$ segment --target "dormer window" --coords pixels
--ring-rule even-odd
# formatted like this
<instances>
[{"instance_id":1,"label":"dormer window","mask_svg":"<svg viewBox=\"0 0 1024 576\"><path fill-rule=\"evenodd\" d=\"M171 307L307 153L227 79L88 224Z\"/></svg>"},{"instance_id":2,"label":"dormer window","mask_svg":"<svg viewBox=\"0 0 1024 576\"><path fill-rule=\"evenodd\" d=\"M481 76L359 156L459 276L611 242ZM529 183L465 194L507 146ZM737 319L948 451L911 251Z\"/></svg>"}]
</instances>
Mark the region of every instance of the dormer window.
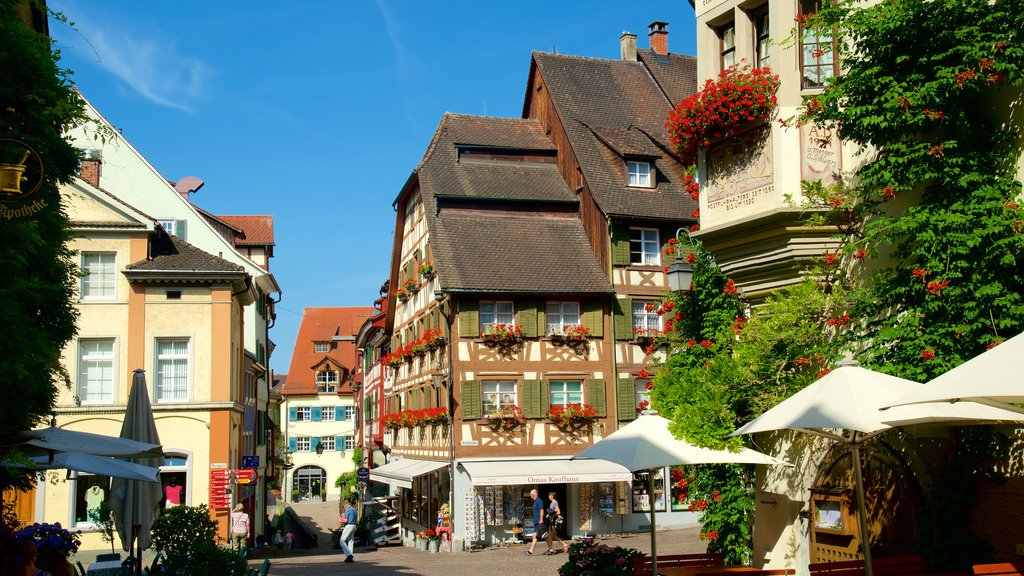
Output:
<instances>
[{"instance_id":1,"label":"dormer window","mask_svg":"<svg viewBox=\"0 0 1024 576\"><path fill-rule=\"evenodd\" d=\"M650 162L644 161L627 161L628 175L628 186L633 187L641 187L648 188L652 187L651 168Z\"/></svg>"},{"instance_id":2,"label":"dormer window","mask_svg":"<svg viewBox=\"0 0 1024 576\"><path fill-rule=\"evenodd\" d=\"M329 342L315 342L314 347L316 353L320 354L324 354L329 352Z\"/></svg>"},{"instance_id":3,"label":"dormer window","mask_svg":"<svg viewBox=\"0 0 1024 576\"><path fill-rule=\"evenodd\" d=\"M338 372L326 369L317 371L316 376L316 385L317 393L334 393L337 391L338 381Z\"/></svg>"}]
</instances>

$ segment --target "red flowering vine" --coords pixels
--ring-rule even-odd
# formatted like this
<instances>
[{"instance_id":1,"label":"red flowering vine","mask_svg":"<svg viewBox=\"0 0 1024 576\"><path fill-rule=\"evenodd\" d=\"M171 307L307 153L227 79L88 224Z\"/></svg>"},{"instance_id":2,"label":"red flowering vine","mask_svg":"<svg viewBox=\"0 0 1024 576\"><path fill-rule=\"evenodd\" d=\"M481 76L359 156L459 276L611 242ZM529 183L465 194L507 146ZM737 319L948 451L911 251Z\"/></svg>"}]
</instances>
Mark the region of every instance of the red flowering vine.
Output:
<instances>
[{"instance_id":1,"label":"red flowering vine","mask_svg":"<svg viewBox=\"0 0 1024 576\"><path fill-rule=\"evenodd\" d=\"M934 351L930 349L925 349L920 352L920 359L927 361L933 360L937 357Z\"/></svg>"}]
</instances>

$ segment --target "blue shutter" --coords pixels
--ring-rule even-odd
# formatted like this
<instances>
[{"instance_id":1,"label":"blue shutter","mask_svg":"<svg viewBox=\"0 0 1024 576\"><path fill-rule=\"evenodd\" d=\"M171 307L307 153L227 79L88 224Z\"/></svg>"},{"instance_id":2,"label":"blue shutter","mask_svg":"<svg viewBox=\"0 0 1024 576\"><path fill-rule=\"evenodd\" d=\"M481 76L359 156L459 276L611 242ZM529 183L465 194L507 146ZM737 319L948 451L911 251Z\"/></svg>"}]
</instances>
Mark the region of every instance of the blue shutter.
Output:
<instances>
[{"instance_id":1,"label":"blue shutter","mask_svg":"<svg viewBox=\"0 0 1024 576\"><path fill-rule=\"evenodd\" d=\"M311 410L312 417L312 421L317 422L322 421L322 407L314 406Z\"/></svg>"},{"instance_id":2,"label":"blue shutter","mask_svg":"<svg viewBox=\"0 0 1024 576\"><path fill-rule=\"evenodd\" d=\"M290 437L288 440L289 447L289 451L293 453L297 452L297 439L294 437Z\"/></svg>"},{"instance_id":3,"label":"blue shutter","mask_svg":"<svg viewBox=\"0 0 1024 576\"><path fill-rule=\"evenodd\" d=\"M345 411L343 406L335 406L335 421L341 421L345 419Z\"/></svg>"},{"instance_id":4,"label":"blue shutter","mask_svg":"<svg viewBox=\"0 0 1024 576\"><path fill-rule=\"evenodd\" d=\"M318 437L311 437L310 442L310 451L316 451L317 448L320 442L320 438Z\"/></svg>"},{"instance_id":5,"label":"blue shutter","mask_svg":"<svg viewBox=\"0 0 1024 576\"><path fill-rule=\"evenodd\" d=\"M335 436L335 441L336 451L345 451L345 436Z\"/></svg>"},{"instance_id":6,"label":"blue shutter","mask_svg":"<svg viewBox=\"0 0 1024 576\"><path fill-rule=\"evenodd\" d=\"M289 410L289 422L293 422L297 421L297 407L290 407Z\"/></svg>"}]
</instances>

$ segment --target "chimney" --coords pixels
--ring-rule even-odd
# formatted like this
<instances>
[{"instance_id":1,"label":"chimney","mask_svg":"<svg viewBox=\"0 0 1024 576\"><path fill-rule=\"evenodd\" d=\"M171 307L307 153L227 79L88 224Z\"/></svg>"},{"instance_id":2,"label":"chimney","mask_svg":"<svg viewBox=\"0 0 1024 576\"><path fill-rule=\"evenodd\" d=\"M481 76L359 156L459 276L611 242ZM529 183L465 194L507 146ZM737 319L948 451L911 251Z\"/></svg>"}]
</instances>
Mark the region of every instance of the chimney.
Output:
<instances>
[{"instance_id":1,"label":"chimney","mask_svg":"<svg viewBox=\"0 0 1024 576\"><path fill-rule=\"evenodd\" d=\"M79 176L88 183L98 188L100 184L101 169L102 163L100 150L88 150L80 162L80 167Z\"/></svg>"},{"instance_id":2,"label":"chimney","mask_svg":"<svg viewBox=\"0 0 1024 576\"><path fill-rule=\"evenodd\" d=\"M649 29L649 41L650 47L656 54L668 55L668 31L667 29L668 23L663 21L654 21L648 25Z\"/></svg>"},{"instance_id":3,"label":"chimney","mask_svg":"<svg viewBox=\"0 0 1024 576\"><path fill-rule=\"evenodd\" d=\"M625 30L620 37L620 47L621 59L624 61L637 61L637 35L626 31Z\"/></svg>"}]
</instances>

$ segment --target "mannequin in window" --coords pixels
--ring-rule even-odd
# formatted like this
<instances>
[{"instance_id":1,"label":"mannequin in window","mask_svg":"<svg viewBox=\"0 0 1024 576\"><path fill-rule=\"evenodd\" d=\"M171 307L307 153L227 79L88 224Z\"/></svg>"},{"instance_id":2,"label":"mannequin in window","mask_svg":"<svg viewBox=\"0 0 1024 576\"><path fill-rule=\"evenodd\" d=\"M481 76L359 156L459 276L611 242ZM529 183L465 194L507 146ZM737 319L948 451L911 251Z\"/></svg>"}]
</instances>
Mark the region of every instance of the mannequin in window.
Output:
<instances>
[{"instance_id":1,"label":"mannequin in window","mask_svg":"<svg viewBox=\"0 0 1024 576\"><path fill-rule=\"evenodd\" d=\"M97 510L103 502L105 498L105 490L99 486L94 484L86 490L85 496L87 515L95 510Z\"/></svg>"},{"instance_id":2,"label":"mannequin in window","mask_svg":"<svg viewBox=\"0 0 1024 576\"><path fill-rule=\"evenodd\" d=\"M170 508L181 504L181 500L182 486L178 485L176 477L171 476L168 485L164 486L165 504L165 508Z\"/></svg>"}]
</instances>

